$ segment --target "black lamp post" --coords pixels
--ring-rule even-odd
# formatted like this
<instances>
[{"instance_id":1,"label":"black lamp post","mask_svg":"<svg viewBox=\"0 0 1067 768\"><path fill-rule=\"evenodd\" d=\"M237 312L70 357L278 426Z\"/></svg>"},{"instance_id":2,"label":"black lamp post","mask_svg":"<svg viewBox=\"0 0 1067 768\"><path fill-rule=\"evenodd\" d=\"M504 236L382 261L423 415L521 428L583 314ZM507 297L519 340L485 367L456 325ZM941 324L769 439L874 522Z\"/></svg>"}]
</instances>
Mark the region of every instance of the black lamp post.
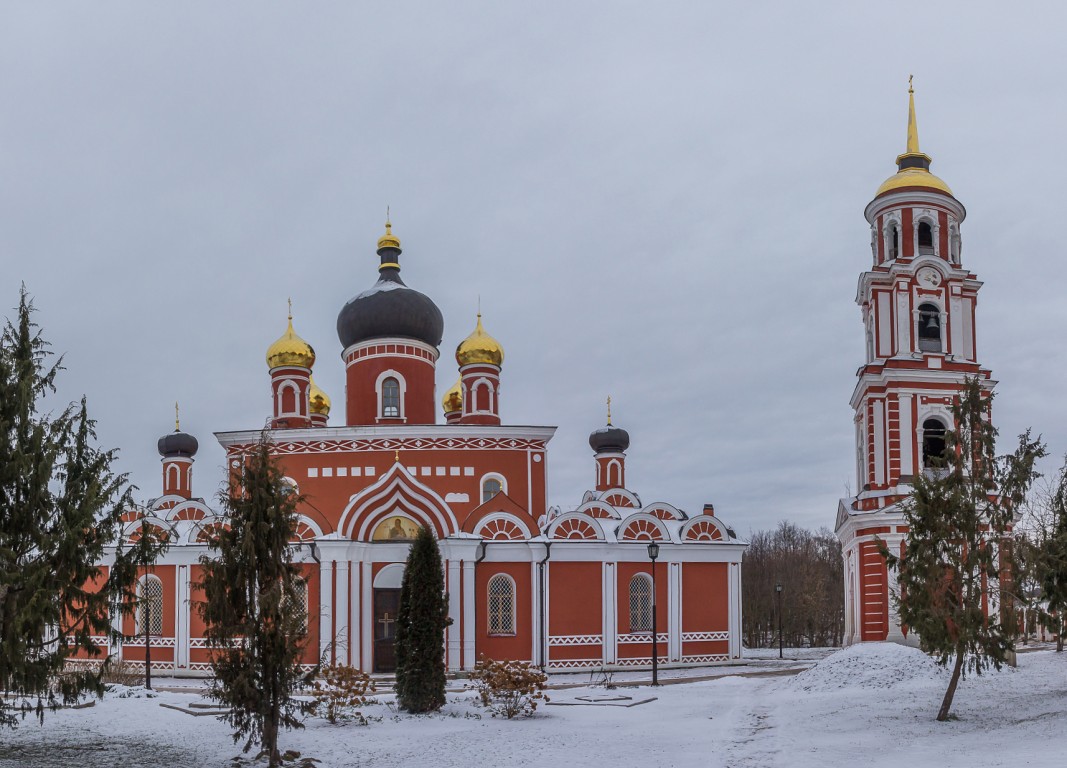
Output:
<instances>
[{"instance_id":1,"label":"black lamp post","mask_svg":"<svg viewBox=\"0 0 1067 768\"><path fill-rule=\"evenodd\" d=\"M777 595L778 611L778 623L779 645L779 658L783 659L783 645L782 622L782 595L783 587L781 583L776 583L775 590Z\"/></svg>"},{"instance_id":2,"label":"black lamp post","mask_svg":"<svg viewBox=\"0 0 1067 768\"><path fill-rule=\"evenodd\" d=\"M653 541L647 548L649 557L652 564L652 611L651 632L652 638L651 642L652 654L652 686L658 686L657 610L656 601L656 560L659 554L659 545Z\"/></svg>"},{"instance_id":3,"label":"black lamp post","mask_svg":"<svg viewBox=\"0 0 1067 768\"><path fill-rule=\"evenodd\" d=\"M145 538L148 533L146 526L144 509L140 517L141 529L139 543L142 555L141 562L143 574L141 582L141 614L145 653L145 689L152 690L151 672L151 638L150 634L151 618L151 605L148 599L148 542Z\"/></svg>"}]
</instances>

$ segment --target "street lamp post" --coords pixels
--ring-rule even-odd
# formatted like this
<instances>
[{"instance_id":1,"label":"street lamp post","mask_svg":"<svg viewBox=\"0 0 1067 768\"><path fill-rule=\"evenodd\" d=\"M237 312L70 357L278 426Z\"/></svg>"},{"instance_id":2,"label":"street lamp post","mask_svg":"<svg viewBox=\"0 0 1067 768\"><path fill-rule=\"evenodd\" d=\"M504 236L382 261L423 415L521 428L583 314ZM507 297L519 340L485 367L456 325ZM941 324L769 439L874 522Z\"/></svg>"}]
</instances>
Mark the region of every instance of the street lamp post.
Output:
<instances>
[{"instance_id":1,"label":"street lamp post","mask_svg":"<svg viewBox=\"0 0 1067 768\"><path fill-rule=\"evenodd\" d=\"M782 622L782 595L783 587L781 583L776 583L775 590L777 595L778 611L778 623L779 645L779 658L783 659L783 645Z\"/></svg>"},{"instance_id":2,"label":"street lamp post","mask_svg":"<svg viewBox=\"0 0 1067 768\"><path fill-rule=\"evenodd\" d=\"M652 600L651 598L652 610L651 632L652 638L651 642L652 656L652 686L658 686L658 676L657 617L656 594L656 560L659 554L659 545L653 541L647 548L649 557L652 564Z\"/></svg>"}]
</instances>

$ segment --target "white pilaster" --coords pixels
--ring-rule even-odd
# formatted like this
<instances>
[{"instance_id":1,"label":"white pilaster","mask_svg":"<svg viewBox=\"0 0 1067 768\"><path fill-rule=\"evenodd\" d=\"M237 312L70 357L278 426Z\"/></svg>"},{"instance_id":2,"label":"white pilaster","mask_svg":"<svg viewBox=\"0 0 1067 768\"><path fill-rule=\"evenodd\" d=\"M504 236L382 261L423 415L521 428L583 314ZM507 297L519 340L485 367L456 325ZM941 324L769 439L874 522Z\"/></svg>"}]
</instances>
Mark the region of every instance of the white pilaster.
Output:
<instances>
[{"instance_id":1,"label":"white pilaster","mask_svg":"<svg viewBox=\"0 0 1067 768\"><path fill-rule=\"evenodd\" d=\"M740 562L728 563L729 618L728 626L729 638L729 645L728 652L731 658L740 658L741 652L742 619L741 610L741 571Z\"/></svg>"},{"instance_id":2,"label":"white pilaster","mask_svg":"<svg viewBox=\"0 0 1067 768\"><path fill-rule=\"evenodd\" d=\"M667 658L671 661L680 661L681 651L681 572L678 563L668 562L665 564L667 572L668 592L667 639Z\"/></svg>"},{"instance_id":3,"label":"white pilaster","mask_svg":"<svg viewBox=\"0 0 1067 768\"><path fill-rule=\"evenodd\" d=\"M888 625L887 641L904 644L905 639L901 626L897 604L899 596L899 583L898 568L887 566L887 601L888 609L887 613ZM900 555L901 536L885 536L883 539L888 550L892 553Z\"/></svg>"},{"instance_id":4,"label":"white pilaster","mask_svg":"<svg viewBox=\"0 0 1067 768\"><path fill-rule=\"evenodd\" d=\"M349 576L350 563L346 561L337 561L336 566L336 609L335 632L337 646L333 651L337 664L351 664L351 650L349 646Z\"/></svg>"},{"instance_id":5,"label":"white pilaster","mask_svg":"<svg viewBox=\"0 0 1067 768\"><path fill-rule=\"evenodd\" d=\"M912 395L902 393L898 395L899 413L899 427L898 432L900 443L900 475L916 475L912 446L913 425L912 420Z\"/></svg>"},{"instance_id":6,"label":"white pilaster","mask_svg":"<svg viewBox=\"0 0 1067 768\"><path fill-rule=\"evenodd\" d=\"M462 605L463 625L461 658L463 669L469 670L473 668L476 662L476 636L477 632L475 562L471 560L464 560L462 570L463 575L462 584Z\"/></svg>"},{"instance_id":7,"label":"white pilaster","mask_svg":"<svg viewBox=\"0 0 1067 768\"><path fill-rule=\"evenodd\" d=\"M451 623L447 630L447 646L446 661L449 671L459 671L462 656L462 644L460 620L460 612L462 607L461 574L461 562L451 558L447 562L447 590L449 597L449 616Z\"/></svg>"},{"instance_id":8,"label":"white pilaster","mask_svg":"<svg viewBox=\"0 0 1067 768\"><path fill-rule=\"evenodd\" d=\"M320 564L320 575L319 586L320 590L319 601L319 657L329 659L329 650L333 638L332 627L332 611L333 567L335 562L324 560Z\"/></svg>"},{"instance_id":9,"label":"white pilaster","mask_svg":"<svg viewBox=\"0 0 1067 768\"><path fill-rule=\"evenodd\" d=\"M617 658L617 584L615 563L605 562L602 566L602 602L603 608L602 615L603 663L607 665L615 665Z\"/></svg>"},{"instance_id":10,"label":"white pilaster","mask_svg":"<svg viewBox=\"0 0 1067 768\"><path fill-rule=\"evenodd\" d=\"M175 656L175 669L184 669L188 667L189 659L190 621L189 617L191 605L189 595L190 591L189 568L185 565L179 565L176 569L176 611L175 634L176 641Z\"/></svg>"},{"instance_id":11,"label":"white pilaster","mask_svg":"<svg viewBox=\"0 0 1067 768\"><path fill-rule=\"evenodd\" d=\"M360 647L361 669L368 674L373 671L373 610L372 563L365 559L361 564L361 593L362 597L359 616L361 617L362 629L360 633Z\"/></svg>"}]
</instances>

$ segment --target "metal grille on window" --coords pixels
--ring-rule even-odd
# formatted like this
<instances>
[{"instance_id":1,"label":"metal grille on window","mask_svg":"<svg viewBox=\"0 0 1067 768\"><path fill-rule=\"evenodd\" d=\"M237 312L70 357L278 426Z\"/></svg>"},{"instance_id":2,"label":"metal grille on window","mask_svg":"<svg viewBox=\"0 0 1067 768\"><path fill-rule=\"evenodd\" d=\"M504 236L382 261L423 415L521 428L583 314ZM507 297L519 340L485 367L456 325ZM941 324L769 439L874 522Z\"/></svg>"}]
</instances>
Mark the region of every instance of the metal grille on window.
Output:
<instances>
[{"instance_id":1,"label":"metal grille on window","mask_svg":"<svg viewBox=\"0 0 1067 768\"><path fill-rule=\"evenodd\" d=\"M509 577L502 575L496 575L489 580L488 587L488 598L489 634L515 634L515 598L514 585Z\"/></svg>"},{"instance_id":2,"label":"metal grille on window","mask_svg":"<svg viewBox=\"0 0 1067 768\"><path fill-rule=\"evenodd\" d=\"M483 483L482 496L482 503L486 503L496 495L502 491L502 485L500 481L496 479L488 479Z\"/></svg>"},{"instance_id":3,"label":"metal grille on window","mask_svg":"<svg viewBox=\"0 0 1067 768\"><path fill-rule=\"evenodd\" d=\"M400 417L400 391L399 382L394 378L387 378L382 385L382 404L384 417Z\"/></svg>"},{"instance_id":4,"label":"metal grille on window","mask_svg":"<svg viewBox=\"0 0 1067 768\"><path fill-rule=\"evenodd\" d=\"M638 632L651 632L652 626L652 589L651 580L646 574L637 574L631 579L629 587L630 629L631 633Z\"/></svg>"},{"instance_id":5,"label":"metal grille on window","mask_svg":"<svg viewBox=\"0 0 1067 768\"><path fill-rule=\"evenodd\" d=\"M308 589L306 581L298 578L293 580L293 594L284 596L283 609L285 613L291 613L300 618L300 624L306 632L307 618L307 607Z\"/></svg>"},{"instance_id":6,"label":"metal grille on window","mask_svg":"<svg viewBox=\"0 0 1067 768\"><path fill-rule=\"evenodd\" d=\"M147 631L149 635L158 636L162 635L163 627L163 589L161 581L155 577L146 577L141 583L141 595L140 614L138 622L139 633L143 634Z\"/></svg>"}]
</instances>

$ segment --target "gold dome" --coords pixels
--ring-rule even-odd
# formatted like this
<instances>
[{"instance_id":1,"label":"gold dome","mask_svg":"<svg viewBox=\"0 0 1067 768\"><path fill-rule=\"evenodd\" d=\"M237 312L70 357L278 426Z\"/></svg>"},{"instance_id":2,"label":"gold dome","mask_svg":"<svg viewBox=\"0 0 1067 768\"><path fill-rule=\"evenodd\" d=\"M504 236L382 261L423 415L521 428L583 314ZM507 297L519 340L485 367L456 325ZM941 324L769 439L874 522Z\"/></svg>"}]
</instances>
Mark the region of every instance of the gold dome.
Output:
<instances>
[{"instance_id":1,"label":"gold dome","mask_svg":"<svg viewBox=\"0 0 1067 768\"><path fill-rule=\"evenodd\" d=\"M447 391L442 399L442 406L445 414L453 413L462 409L462 386L461 379L457 379L456 383Z\"/></svg>"},{"instance_id":2,"label":"gold dome","mask_svg":"<svg viewBox=\"0 0 1067 768\"><path fill-rule=\"evenodd\" d=\"M313 377L310 377L309 400L310 409L311 413L328 416L331 408L331 401L327 394L315 383Z\"/></svg>"},{"instance_id":3,"label":"gold dome","mask_svg":"<svg viewBox=\"0 0 1067 768\"><path fill-rule=\"evenodd\" d=\"M391 231L391 222L387 219L385 226L386 230L385 234L379 238L377 245L378 249L391 248L400 249L400 240Z\"/></svg>"},{"instance_id":4,"label":"gold dome","mask_svg":"<svg viewBox=\"0 0 1067 768\"><path fill-rule=\"evenodd\" d=\"M268 367L272 369L283 366L293 366L311 369L315 361L315 353L312 346L295 334L290 313L288 320L288 326L286 332L268 348L266 356Z\"/></svg>"},{"instance_id":5,"label":"gold dome","mask_svg":"<svg viewBox=\"0 0 1067 768\"><path fill-rule=\"evenodd\" d=\"M504 359L504 351L502 345L495 339L486 333L483 327L481 319L480 311L477 316L477 322L475 331L457 346L456 359L460 367L473 364L487 364L501 367Z\"/></svg>"},{"instance_id":6,"label":"gold dome","mask_svg":"<svg viewBox=\"0 0 1067 768\"><path fill-rule=\"evenodd\" d=\"M946 183L929 171L931 157L920 151L913 91L909 77L909 110L906 151L897 157L898 172L889 178L878 188L875 197L897 189L910 188L924 188L934 190L952 196L952 191Z\"/></svg>"}]
</instances>

